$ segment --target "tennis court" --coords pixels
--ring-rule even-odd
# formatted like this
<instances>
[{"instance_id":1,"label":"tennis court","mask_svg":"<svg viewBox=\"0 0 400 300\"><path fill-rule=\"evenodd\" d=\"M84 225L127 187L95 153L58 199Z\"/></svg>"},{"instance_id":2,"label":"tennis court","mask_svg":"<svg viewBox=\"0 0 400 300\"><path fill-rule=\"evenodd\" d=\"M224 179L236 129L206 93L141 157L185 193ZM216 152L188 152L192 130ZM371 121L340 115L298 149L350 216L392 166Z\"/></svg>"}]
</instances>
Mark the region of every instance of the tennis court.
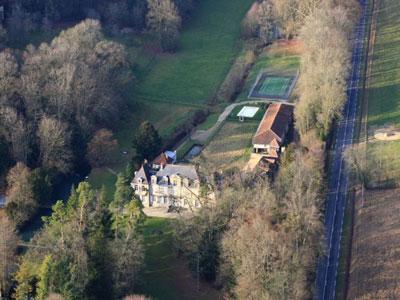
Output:
<instances>
[{"instance_id":1,"label":"tennis court","mask_svg":"<svg viewBox=\"0 0 400 300\"><path fill-rule=\"evenodd\" d=\"M285 76L271 75L266 73L262 73L258 78L254 86L249 95L249 99L250 98L275 99L288 100L294 87L295 82L296 80L296 76Z\"/></svg>"}]
</instances>

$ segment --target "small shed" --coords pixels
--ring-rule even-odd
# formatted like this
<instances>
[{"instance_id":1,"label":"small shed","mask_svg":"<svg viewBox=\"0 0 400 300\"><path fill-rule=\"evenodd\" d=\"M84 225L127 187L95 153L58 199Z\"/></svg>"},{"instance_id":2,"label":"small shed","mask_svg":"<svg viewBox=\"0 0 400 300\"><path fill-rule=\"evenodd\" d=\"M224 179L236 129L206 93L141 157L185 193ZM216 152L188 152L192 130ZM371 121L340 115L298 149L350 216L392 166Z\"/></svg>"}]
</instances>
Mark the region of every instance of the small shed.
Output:
<instances>
[{"instance_id":1,"label":"small shed","mask_svg":"<svg viewBox=\"0 0 400 300\"><path fill-rule=\"evenodd\" d=\"M243 122L245 119L246 118L252 118L255 116L259 109L259 107L248 106L244 106L237 115L238 118L239 116L239 121Z\"/></svg>"}]
</instances>

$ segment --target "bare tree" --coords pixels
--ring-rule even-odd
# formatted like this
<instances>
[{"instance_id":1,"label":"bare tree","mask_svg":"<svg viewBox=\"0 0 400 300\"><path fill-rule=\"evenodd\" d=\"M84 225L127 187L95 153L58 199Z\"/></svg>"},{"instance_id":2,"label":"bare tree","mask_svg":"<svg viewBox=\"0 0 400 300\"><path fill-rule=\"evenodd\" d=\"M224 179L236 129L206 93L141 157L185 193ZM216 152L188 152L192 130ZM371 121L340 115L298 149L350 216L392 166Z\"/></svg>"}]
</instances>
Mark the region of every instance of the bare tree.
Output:
<instances>
[{"instance_id":1,"label":"bare tree","mask_svg":"<svg viewBox=\"0 0 400 300\"><path fill-rule=\"evenodd\" d=\"M271 40L271 30L273 26L273 18L272 5L269 0L268 1L264 1L260 3L258 10L258 15L257 22L259 26L258 32L259 38L264 45L267 45Z\"/></svg>"},{"instance_id":2,"label":"bare tree","mask_svg":"<svg viewBox=\"0 0 400 300\"><path fill-rule=\"evenodd\" d=\"M89 161L92 167L100 167L108 164L116 160L115 158L117 146L117 140L113 138L113 134L110 130L104 129L99 129L95 134L88 144L87 147L87 153Z\"/></svg>"},{"instance_id":3,"label":"bare tree","mask_svg":"<svg viewBox=\"0 0 400 300\"><path fill-rule=\"evenodd\" d=\"M178 11L173 1L169 0L147 0L148 6L147 25L150 30L157 35L162 48L165 51L171 51L176 50L179 36L179 32L181 25L181 19L179 15Z\"/></svg>"},{"instance_id":4,"label":"bare tree","mask_svg":"<svg viewBox=\"0 0 400 300\"><path fill-rule=\"evenodd\" d=\"M30 170L22 163L17 163L9 172L7 178L8 187L7 192L7 199L6 212L11 221L17 226L21 226L22 225L33 216L36 211L37 207L37 202L36 202L33 190L32 183L30 179Z\"/></svg>"},{"instance_id":5,"label":"bare tree","mask_svg":"<svg viewBox=\"0 0 400 300\"><path fill-rule=\"evenodd\" d=\"M311 129L317 128L322 138L326 137L331 127L333 120L340 118L342 109L346 96L346 81L349 68L350 53L349 48L349 36L352 23L349 18L349 12L345 9L341 7L328 7L321 9L317 9L305 19L305 24L301 30L300 37L303 41L305 46L301 58L301 73L298 84L300 99L295 111L296 117L296 125L300 132L304 134Z\"/></svg>"},{"instance_id":6,"label":"bare tree","mask_svg":"<svg viewBox=\"0 0 400 300\"><path fill-rule=\"evenodd\" d=\"M19 83L19 79L18 64L16 59L12 51L13 50L6 49L0 53L0 97L11 97L14 92L18 90Z\"/></svg>"},{"instance_id":7,"label":"bare tree","mask_svg":"<svg viewBox=\"0 0 400 300\"><path fill-rule=\"evenodd\" d=\"M40 141L40 160L44 168L51 169L55 169L63 173L70 171L72 154L71 151L71 135L65 124L55 119L48 117L43 117L40 123L37 134Z\"/></svg>"},{"instance_id":8,"label":"bare tree","mask_svg":"<svg viewBox=\"0 0 400 300\"><path fill-rule=\"evenodd\" d=\"M9 220L7 216L0 213L0 299L7 299L7 294L11 285L11 277L17 267L17 257L16 253L19 240L15 228Z\"/></svg>"}]
</instances>

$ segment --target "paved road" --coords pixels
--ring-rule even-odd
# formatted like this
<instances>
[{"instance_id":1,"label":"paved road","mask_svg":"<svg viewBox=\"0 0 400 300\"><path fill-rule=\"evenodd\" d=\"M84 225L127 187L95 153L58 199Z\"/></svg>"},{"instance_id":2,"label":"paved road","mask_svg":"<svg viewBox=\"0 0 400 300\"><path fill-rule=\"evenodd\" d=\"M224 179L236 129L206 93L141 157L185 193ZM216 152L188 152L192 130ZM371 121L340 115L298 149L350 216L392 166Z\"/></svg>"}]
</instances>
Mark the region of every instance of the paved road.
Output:
<instances>
[{"instance_id":1,"label":"paved road","mask_svg":"<svg viewBox=\"0 0 400 300\"><path fill-rule=\"evenodd\" d=\"M336 281L340 250L340 245L348 185L348 176L343 158L343 153L346 148L352 144L357 114L358 100L358 89L360 81L363 75L361 69L363 63L362 58L362 54L365 44L365 29L368 18L367 13L367 0L360 0L362 7L362 13L360 21L355 31L353 38L352 67L348 84L348 99L345 106L342 121L337 125L334 150L334 156L330 168L331 175L329 179L329 191L326 204L325 220L326 240L326 255L320 259L317 271L316 292L316 299L335 299Z\"/></svg>"},{"instance_id":2,"label":"paved road","mask_svg":"<svg viewBox=\"0 0 400 300\"><path fill-rule=\"evenodd\" d=\"M4 207L6 202L5 196L0 194L0 208Z\"/></svg>"}]
</instances>

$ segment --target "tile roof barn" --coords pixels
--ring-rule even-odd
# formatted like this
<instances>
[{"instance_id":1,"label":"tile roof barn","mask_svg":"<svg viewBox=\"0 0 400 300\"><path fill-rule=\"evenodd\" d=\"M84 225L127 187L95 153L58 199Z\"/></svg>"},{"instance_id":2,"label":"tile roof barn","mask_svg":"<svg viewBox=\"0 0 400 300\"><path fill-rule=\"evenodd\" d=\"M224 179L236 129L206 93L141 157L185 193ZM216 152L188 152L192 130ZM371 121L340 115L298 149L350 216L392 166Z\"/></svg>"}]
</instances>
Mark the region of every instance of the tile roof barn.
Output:
<instances>
[{"instance_id":1,"label":"tile roof barn","mask_svg":"<svg viewBox=\"0 0 400 300\"><path fill-rule=\"evenodd\" d=\"M257 131L252 140L253 145L257 153L258 150L273 149L279 150L283 143L285 139L286 135L293 120L293 114L294 108L293 106L279 103L272 103L268 108L264 115L262 120L259 125Z\"/></svg>"}]
</instances>

